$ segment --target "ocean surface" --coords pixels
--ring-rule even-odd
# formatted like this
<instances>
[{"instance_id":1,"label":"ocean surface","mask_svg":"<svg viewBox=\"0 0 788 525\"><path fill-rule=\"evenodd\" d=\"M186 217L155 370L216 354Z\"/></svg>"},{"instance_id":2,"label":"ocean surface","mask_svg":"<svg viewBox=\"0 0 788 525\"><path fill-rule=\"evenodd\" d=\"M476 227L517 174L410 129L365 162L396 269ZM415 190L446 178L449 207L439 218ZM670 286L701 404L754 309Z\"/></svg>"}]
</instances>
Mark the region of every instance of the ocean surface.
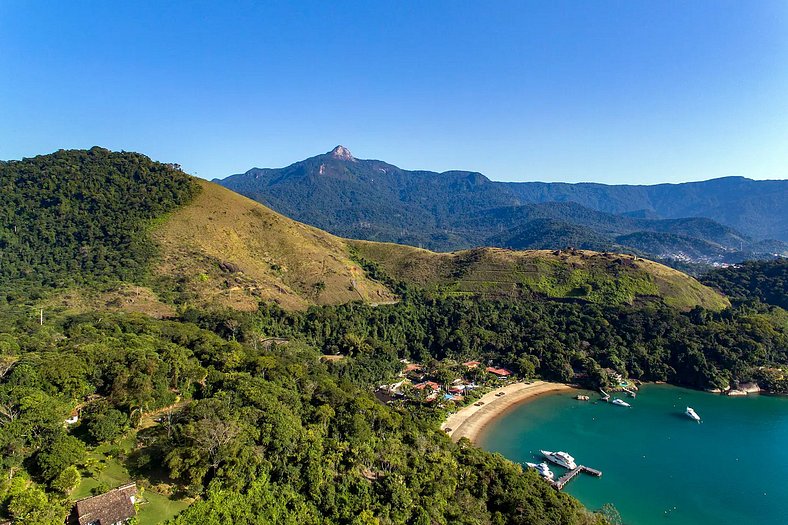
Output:
<instances>
[{"instance_id":1,"label":"ocean surface","mask_svg":"<svg viewBox=\"0 0 788 525\"><path fill-rule=\"evenodd\" d=\"M600 395L588 391L592 401L576 401L572 392L546 395L516 407L489 425L478 444L517 462L541 462L539 450L565 451L573 455L578 463L601 470L601 479L581 473L564 489L592 509L598 509L605 503L613 503L627 525L788 524L788 398L764 396L728 397L663 385L647 385L642 388L636 399L618 395L633 405L630 409L597 401ZM703 418L701 423L694 422L683 413L689 405ZM551 466L558 477L565 469Z\"/></svg>"}]
</instances>

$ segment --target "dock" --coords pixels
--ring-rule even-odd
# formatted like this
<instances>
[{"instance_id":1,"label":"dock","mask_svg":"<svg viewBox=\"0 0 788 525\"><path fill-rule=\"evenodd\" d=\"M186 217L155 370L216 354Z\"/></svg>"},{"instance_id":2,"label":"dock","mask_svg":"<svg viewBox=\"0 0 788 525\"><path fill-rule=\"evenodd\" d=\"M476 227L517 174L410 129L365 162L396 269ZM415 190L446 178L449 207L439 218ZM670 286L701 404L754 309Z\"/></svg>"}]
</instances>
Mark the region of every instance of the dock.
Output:
<instances>
[{"instance_id":1,"label":"dock","mask_svg":"<svg viewBox=\"0 0 788 525\"><path fill-rule=\"evenodd\" d=\"M561 491L567 483L568 483L578 475L583 472L596 477L602 477L602 471L581 465L580 465L569 471L552 484L555 489Z\"/></svg>"}]
</instances>

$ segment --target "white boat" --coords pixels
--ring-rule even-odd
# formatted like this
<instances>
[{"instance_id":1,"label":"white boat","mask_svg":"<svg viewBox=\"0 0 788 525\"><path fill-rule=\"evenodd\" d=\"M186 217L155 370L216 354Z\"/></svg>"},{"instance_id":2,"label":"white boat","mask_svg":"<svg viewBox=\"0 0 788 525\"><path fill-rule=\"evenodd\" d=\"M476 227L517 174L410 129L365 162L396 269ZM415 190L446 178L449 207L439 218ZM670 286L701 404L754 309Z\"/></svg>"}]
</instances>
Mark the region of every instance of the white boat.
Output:
<instances>
[{"instance_id":1,"label":"white boat","mask_svg":"<svg viewBox=\"0 0 788 525\"><path fill-rule=\"evenodd\" d=\"M626 407L632 406L628 403L618 398L616 398L611 401L612 404L619 406Z\"/></svg>"},{"instance_id":2,"label":"white boat","mask_svg":"<svg viewBox=\"0 0 788 525\"><path fill-rule=\"evenodd\" d=\"M692 419L698 422L702 421L701 420L700 416L695 412L693 408L687 406L685 414Z\"/></svg>"},{"instance_id":3,"label":"white boat","mask_svg":"<svg viewBox=\"0 0 788 525\"><path fill-rule=\"evenodd\" d=\"M548 464L544 462L538 464L529 462L525 464L531 468L537 470L542 477L549 481L553 481L554 477L554 473L550 470Z\"/></svg>"},{"instance_id":4,"label":"white boat","mask_svg":"<svg viewBox=\"0 0 788 525\"><path fill-rule=\"evenodd\" d=\"M571 470L577 467L575 460L572 456L565 452L560 451L556 452L543 450L539 451L546 457L545 458L554 463Z\"/></svg>"}]
</instances>

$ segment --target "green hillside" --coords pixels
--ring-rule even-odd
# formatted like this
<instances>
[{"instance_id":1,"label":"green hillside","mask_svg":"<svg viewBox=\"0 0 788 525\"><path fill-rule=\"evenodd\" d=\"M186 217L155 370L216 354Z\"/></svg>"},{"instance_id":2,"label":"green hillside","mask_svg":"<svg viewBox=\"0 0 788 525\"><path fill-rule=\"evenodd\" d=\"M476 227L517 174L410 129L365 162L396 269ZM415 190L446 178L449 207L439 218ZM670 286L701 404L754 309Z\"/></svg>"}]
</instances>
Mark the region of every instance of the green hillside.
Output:
<instances>
[{"instance_id":1,"label":"green hillside","mask_svg":"<svg viewBox=\"0 0 788 525\"><path fill-rule=\"evenodd\" d=\"M738 265L712 270L700 278L707 285L719 290L732 299L740 301L756 300L773 305L788 309L788 259L780 258L772 261L751 261Z\"/></svg>"},{"instance_id":2,"label":"green hillside","mask_svg":"<svg viewBox=\"0 0 788 525\"><path fill-rule=\"evenodd\" d=\"M631 304L637 301L661 300L674 307L686 310L699 305L708 309L719 310L729 305L728 301L718 293L684 274L660 264L633 256L578 250L549 251L545 250L515 251L493 248L488 248L449 253L437 253L415 248L392 244L352 241L361 258L374 263L387 275L418 286L451 294L474 294L489 297L573 299L603 304Z\"/></svg>"},{"instance_id":3,"label":"green hillside","mask_svg":"<svg viewBox=\"0 0 788 525\"><path fill-rule=\"evenodd\" d=\"M62 150L55 153L17 161L0 162L0 283L6 288L15 284L55 286L95 282L109 279L140 280L157 252L147 233L151 221L190 201L200 189L193 179L175 166L154 162L143 155L132 153L117 153L96 147L89 150Z\"/></svg>"}]
</instances>

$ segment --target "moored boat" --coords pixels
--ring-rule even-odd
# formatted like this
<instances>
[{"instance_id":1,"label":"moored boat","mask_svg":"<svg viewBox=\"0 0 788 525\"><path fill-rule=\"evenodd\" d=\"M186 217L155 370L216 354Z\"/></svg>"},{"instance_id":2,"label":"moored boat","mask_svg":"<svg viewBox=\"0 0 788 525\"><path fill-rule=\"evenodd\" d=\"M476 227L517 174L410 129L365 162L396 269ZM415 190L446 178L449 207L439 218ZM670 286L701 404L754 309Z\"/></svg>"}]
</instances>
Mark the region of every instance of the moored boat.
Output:
<instances>
[{"instance_id":1,"label":"moored boat","mask_svg":"<svg viewBox=\"0 0 788 525\"><path fill-rule=\"evenodd\" d=\"M702 421L701 420L700 416L695 412L693 408L689 407L686 407L686 411L685 414L692 419L698 422Z\"/></svg>"},{"instance_id":2,"label":"moored boat","mask_svg":"<svg viewBox=\"0 0 788 525\"><path fill-rule=\"evenodd\" d=\"M631 405L621 399L617 398L616 398L611 401L612 404L619 406L626 407L630 407Z\"/></svg>"},{"instance_id":3,"label":"moored boat","mask_svg":"<svg viewBox=\"0 0 788 525\"><path fill-rule=\"evenodd\" d=\"M535 469L542 477L549 481L554 481L554 474L549 468L548 464L545 462L539 463L539 464L527 462L526 465L531 468Z\"/></svg>"},{"instance_id":4,"label":"moored boat","mask_svg":"<svg viewBox=\"0 0 788 525\"><path fill-rule=\"evenodd\" d=\"M562 451L554 452L544 450L540 450L541 454L548 460L560 466L570 469L575 469L577 466L573 457L567 453Z\"/></svg>"}]
</instances>

